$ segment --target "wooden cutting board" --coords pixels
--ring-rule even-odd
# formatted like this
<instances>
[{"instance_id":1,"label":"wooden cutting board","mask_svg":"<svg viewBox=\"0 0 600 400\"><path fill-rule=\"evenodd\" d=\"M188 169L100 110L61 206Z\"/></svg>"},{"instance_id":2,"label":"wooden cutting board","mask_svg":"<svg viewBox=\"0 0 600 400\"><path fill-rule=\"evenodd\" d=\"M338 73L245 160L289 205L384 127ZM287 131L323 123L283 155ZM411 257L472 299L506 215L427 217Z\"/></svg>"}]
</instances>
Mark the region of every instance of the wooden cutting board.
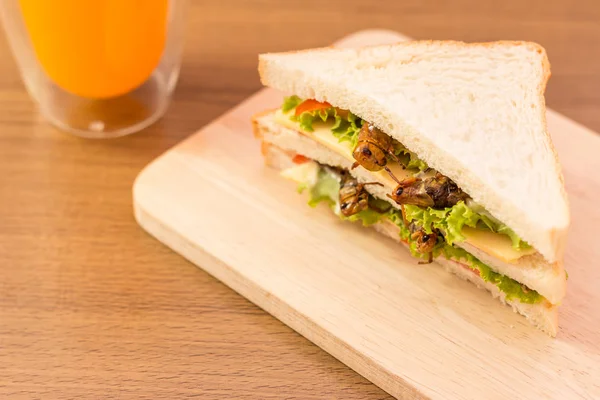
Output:
<instances>
[{"instance_id":1,"label":"wooden cutting board","mask_svg":"<svg viewBox=\"0 0 600 400\"><path fill-rule=\"evenodd\" d=\"M600 196L600 138L593 132L549 110L547 122L563 166L573 219L565 262L569 275L569 293L560 310L560 329L556 339L549 338L481 290L445 272L436 265L417 265L404 248L368 229L338 220L326 207L309 208L305 197L296 193L295 184L279 177L277 173L264 167L259 145L252 135L249 119L253 113L281 105L281 94L264 89L154 161L140 173L133 187L135 214L139 224L151 234L397 398L470 399L600 399L600 270L596 265L600 257L599 235L594 228L600 224L600 212L594 196ZM344 39L339 45L352 46L390 42L406 39L389 31L363 31Z\"/></svg>"}]
</instances>

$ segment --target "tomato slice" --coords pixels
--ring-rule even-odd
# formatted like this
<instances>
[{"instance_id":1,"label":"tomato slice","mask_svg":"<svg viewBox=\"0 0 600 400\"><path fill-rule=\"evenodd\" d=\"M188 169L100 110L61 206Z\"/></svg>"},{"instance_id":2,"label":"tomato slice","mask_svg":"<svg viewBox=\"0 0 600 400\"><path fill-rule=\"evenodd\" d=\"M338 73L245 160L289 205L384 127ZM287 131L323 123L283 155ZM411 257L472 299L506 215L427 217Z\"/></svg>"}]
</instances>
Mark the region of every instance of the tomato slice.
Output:
<instances>
[{"instance_id":1,"label":"tomato slice","mask_svg":"<svg viewBox=\"0 0 600 400\"><path fill-rule=\"evenodd\" d=\"M332 106L326 102L320 102L313 99L309 99L304 101L296 107L295 112L295 116L299 116L303 113L309 111L313 111L330 108Z\"/></svg>"},{"instance_id":2,"label":"tomato slice","mask_svg":"<svg viewBox=\"0 0 600 400\"><path fill-rule=\"evenodd\" d=\"M310 159L302 155L298 154L294 156L292 160L295 164L302 164L307 162L311 160Z\"/></svg>"}]
</instances>

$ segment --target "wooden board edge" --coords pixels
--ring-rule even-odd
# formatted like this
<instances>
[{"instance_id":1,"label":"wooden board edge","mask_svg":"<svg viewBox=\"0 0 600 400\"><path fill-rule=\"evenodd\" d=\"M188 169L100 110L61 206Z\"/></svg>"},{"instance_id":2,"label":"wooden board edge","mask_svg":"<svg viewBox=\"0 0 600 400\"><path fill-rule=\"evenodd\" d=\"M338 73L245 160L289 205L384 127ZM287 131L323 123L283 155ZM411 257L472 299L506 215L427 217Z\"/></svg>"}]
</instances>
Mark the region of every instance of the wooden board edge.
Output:
<instances>
[{"instance_id":1,"label":"wooden board edge","mask_svg":"<svg viewBox=\"0 0 600 400\"><path fill-rule=\"evenodd\" d=\"M332 335L307 316L291 308L281 299L265 291L259 286L204 250L185 238L165 224L161 223L149 213L145 211L143 207L137 200L134 191L134 216L137 222L146 232L165 245L224 284L286 325L380 388L396 398L429 399L401 377L383 369L371 359L361 354L355 349ZM145 175L143 171L135 182L143 182Z\"/></svg>"}]
</instances>

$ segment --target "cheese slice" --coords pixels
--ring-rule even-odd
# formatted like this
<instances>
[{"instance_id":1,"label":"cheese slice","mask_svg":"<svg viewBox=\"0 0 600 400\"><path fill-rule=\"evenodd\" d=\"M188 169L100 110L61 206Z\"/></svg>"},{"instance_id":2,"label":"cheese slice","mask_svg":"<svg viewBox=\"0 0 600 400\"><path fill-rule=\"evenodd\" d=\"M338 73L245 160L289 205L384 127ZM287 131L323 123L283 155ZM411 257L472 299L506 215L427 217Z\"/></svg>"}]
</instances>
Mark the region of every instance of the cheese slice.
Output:
<instances>
[{"instance_id":1,"label":"cheese slice","mask_svg":"<svg viewBox=\"0 0 600 400\"><path fill-rule=\"evenodd\" d=\"M517 250L512 247L512 241L508 236L485 230L476 229L468 227L464 227L462 233L466 237L465 242L475 247L488 254L508 263L515 263L519 258L536 253L536 249ZM293 115L293 110L288 113L284 113L280 110L277 110L274 116L276 122L290 129L292 129L309 137L338 154L353 162L355 161L352 155L352 149L349 142L339 142L337 138L331 132L332 123L325 123L320 121L313 124L313 132L306 131L301 128L300 124L290 119L290 115ZM397 184L389 175L385 170L380 171L370 171L387 187L395 188ZM400 180L413 176L410 171L405 170L396 164L390 163L388 166L394 175ZM307 172L300 169L300 171L293 172L296 176ZM306 182L305 180L301 181L296 182ZM286 172L287 175L292 172Z\"/></svg>"},{"instance_id":2,"label":"cheese slice","mask_svg":"<svg viewBox=\"0 0 600 400\"><path fill-rule=\"evenodd\" d=\"M513 248L511 239L506 235L500 234L485 230L477 229L469 227L463 227L462 233L466 238L465 242L481 250L490 255L508 263L513 263L520 258L524 256L536 253L536 250L532 248L521 250Z\"/></svg>"}]
</instances>

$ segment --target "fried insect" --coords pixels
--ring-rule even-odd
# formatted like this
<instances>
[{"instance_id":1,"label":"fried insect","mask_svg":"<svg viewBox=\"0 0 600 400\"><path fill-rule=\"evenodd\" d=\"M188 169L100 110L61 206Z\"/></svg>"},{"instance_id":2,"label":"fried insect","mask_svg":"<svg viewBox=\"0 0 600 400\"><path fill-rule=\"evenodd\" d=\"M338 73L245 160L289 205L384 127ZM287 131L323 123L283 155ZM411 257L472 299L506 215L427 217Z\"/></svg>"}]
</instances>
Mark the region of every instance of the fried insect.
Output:
<instances>
[{"instance_id":1,"label":"fried insect","mask_svg":"<svg viewBox=\"0 0 600 400\"><path fill-rule=\"evenodd\" d=\"M444 208L451 207L459 202L467 199L468 197L454 182L440 173L436 173L436 175L432 177L424 179L413 177L398 182L398 186L388 196L398 204L409 204L423 207Z\"/></svg>"},{"instance_id":2,"label":"fried insect","mask_svg":"<svg viewBox=\"0 0 600 400\"><path fill-rule=\"evenodd\" d=\"M381 183L377 182L360 183L346 171L341 174L341 182L339 194L340 210L344 216L348 217L366 209L369 207L369 194L364 189L365 186L370 185L382 185Z\"/></svg>"},{"instance_id":3,"label":"fried insect","mask_svg":"<svg viewBox=\"0 0 600 400\"><path fill-rule=\"evenodd\" d=\"M353 158L357 161L353 164L352 169L356 168L359 164L369 171L377 171L384 169L395 179L395 177L387 166L388 156L402 165L394 153L394 148L392 138L384 133L373 125L363 121L362 127L358 135L358 142L353 151Z\"/></svg>"},{"instance_id":4,"label":"fried insect","mask_svg":"<svg viewBox=\"0 0 600 400\"><path fill-rule=\"evenodd\" d=\"M409 223L409 229L411 233L411 239L415 240L417 245L416 248L418 252L423 254L430 253L433 249L437 241L438 234L433 229L431 233L427 233L424 229L413 222Z\"/></svg>"},{"instance_id":5,"label":"fried insect","mask_svg":"<svg viewBox=\"0 0 600 400\"><path fill-rule=\"evenodd\" d=\"M433 250L437 242L438 236L435 229L431 231L433 232L428 233L421 227L420 227L413 222L409 223L409 229L411 233L411 239L416 242L416 250L420 253L429 255L428 261L420 261L419 264L427 264L433 262Z\"/></svg>"}]
</instances>

